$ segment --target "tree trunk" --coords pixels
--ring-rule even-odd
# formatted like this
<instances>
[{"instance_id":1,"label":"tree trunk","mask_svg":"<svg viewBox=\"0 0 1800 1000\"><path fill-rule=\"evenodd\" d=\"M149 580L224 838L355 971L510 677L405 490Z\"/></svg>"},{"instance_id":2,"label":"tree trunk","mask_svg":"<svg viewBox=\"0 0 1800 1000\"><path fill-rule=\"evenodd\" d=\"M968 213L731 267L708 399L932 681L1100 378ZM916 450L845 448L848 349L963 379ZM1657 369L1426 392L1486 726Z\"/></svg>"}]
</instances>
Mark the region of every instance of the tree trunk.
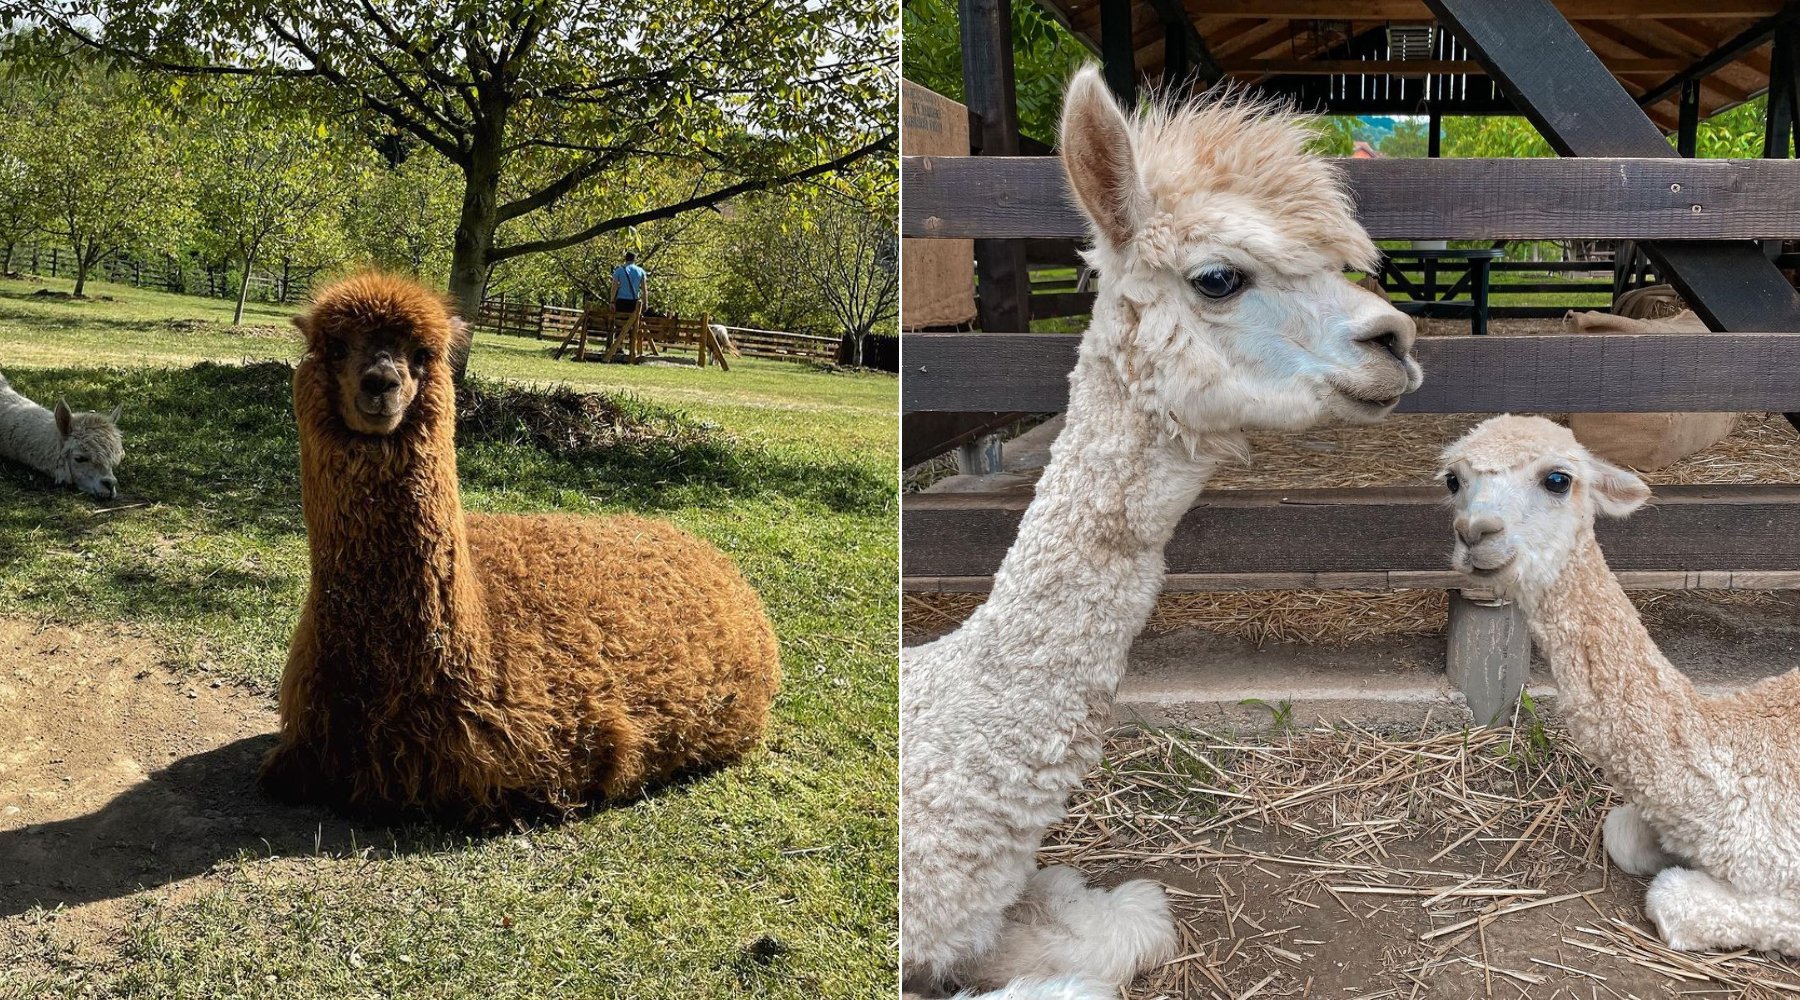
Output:
<instances>
[{"instance_id":1,"label":"tree trunk","mask_svg":"<svg viewBox=\"0 0 1800 1000\"><path fill-rule=\"evenodd\" d=\"M851 355L851 366L860 368L864 366L864 357L866 338L866 333L853 333L851 337L852 350Z\"/></svg>"},{"instance_id":2,"label":"tree trunk","mask_svg":"<svg viewBox=\"0 0 1800 1000\"><path fill-rule=\"evenodd\" d=\"M89 255L78 250L76 265L77 270L73 292L73 296L80 297L84 294L85 282L91 266Z\"/></svg>"},{"instance_id":3,"label":"tree trunk","mask_svg":"<svg viewBox=\"0 0 1800 1000\"><path fill-rule=\"evenodd\" d=\"M448 290L462 317L471 322L479 315L481 295L486 285L490 266L487 259L498 224L498 194L500 175L498 135L492 141L478 145L465 172L466 187L454 240ZM465 343L453 353L451 361L455 378L460 381L466 372L470 345Z\"/></svg>"},{"instance_id":4,"label":"tree trunk","mask_svg":"<svg viewBox=\"0 0 1800 1000\"><path fill-rule=\"evenodd\" d=\"M14 255L16 244L15 242L9 242L5 245L4 262L0 264L0 275L12 273L12 266L11 262Z\"/></svg>"},{"instance_id":5,"label":"tree trunk","mask_svg":"<svg viewBox=\"0 0 1800 1000\"><path fill-rule=\"evenodd\" d=\"M243 272L237 296L232 325L237 326L242 324L248 289L250 282L254 257L253 253L246 255Z\"/></svg>"}]
</instances>

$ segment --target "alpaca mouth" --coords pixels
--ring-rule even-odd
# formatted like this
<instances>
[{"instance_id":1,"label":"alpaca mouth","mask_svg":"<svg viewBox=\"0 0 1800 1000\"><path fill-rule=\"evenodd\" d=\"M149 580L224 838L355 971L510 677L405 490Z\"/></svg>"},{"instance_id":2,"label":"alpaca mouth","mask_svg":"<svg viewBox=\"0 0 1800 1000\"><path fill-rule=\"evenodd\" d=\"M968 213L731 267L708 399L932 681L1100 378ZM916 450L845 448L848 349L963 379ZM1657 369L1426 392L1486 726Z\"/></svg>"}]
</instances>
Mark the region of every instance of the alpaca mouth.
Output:
<instances>
[{"instance_id":1,"label":"alpaca mouth","mask_svg":"<svg viewBox=\"0 0 1800 1000\"><path fill-rule=\"evenodd\" d=\"M401 408L396 395L388 394L373 396L359 392L355 398L355 405L358 411L365 416L390 419L398 415Z\"/></svg>"},{"instance_id":2,"label":"alpaca mouth","mask_svg":"<svg viewBox=\"0 0 1800 1000\"><path fill-rule=\"evenodd\" d=\"M1515 560L1515 555L1509 555L1498 563L1485 566L1478 563L1471 557L1469 561L1469 572L1473 575L1479 576L1496 574L1509 566Z\"/></svg>"}]
</instances>

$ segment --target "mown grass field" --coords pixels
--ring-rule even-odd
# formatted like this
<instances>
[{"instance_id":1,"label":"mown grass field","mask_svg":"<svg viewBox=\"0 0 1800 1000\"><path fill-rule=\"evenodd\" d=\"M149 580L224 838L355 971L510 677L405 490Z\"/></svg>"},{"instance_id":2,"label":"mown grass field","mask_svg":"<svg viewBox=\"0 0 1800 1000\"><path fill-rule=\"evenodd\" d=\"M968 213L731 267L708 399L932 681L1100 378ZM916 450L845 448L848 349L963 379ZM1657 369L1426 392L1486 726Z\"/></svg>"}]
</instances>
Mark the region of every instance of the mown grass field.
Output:
<instances>
[{"instance_id":1,"label":"mown grass field","mask_svg":"<svg viewBox=\"0 0 1800 1000\"><path fill-rule=\"evenodd\" d=\"M764 596L782 642L786 679L767 747L741 766L674 787L648 799L521 835L474 837L422 829L380 833L401 850L316 857L300 868L245 853L189 894L145 893L107 963L73 963L54 935L54 913L10 917L50 926L36 954L0 960L0 997L78 995L140 997L848 997L890 992L895 980L896 889L897 383L891 376L827 372L747 359L728 372L550 362L545 344L479 335L470 371L492 389L563 382L578 390L625 394L624 409L646 426L671 431L609 449L556 449L504 425L458 441L464 504L486 511L639 512L670 519L730 552ZM228 330L229 303L91 284L114 301L66 301L32 295L42 285L0 280L0 370L29 396L93 409L124 403L120 499L98 504L19 467L0 463L0 615L73 623L122 622L148 631L176 669L272 694L305 586L307 557L286 369L298 346L285 325L293 310L253 306L254 336ZM776 938L780 954L746 957L747 942Z\"/></svg>"}]
</instances>

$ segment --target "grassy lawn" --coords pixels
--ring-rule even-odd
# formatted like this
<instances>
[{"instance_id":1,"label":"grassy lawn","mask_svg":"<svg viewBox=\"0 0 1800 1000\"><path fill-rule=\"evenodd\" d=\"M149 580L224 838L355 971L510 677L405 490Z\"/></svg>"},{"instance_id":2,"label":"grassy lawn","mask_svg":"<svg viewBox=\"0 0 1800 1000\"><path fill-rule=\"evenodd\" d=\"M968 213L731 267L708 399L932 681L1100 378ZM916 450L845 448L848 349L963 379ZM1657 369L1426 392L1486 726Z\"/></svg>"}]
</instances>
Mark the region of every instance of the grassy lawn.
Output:
<instances>
[{"instance_id":1,"label":"grassy lawn","mask_svg":"<svg viewBox=\"0 0 1800 1000\"><path fill-rule=\"evenodd\" d=\"M554 448L505 425L458 437L465 505L489 511L641 512L669 519L726 549L764 595L782 642L786 680L767 748L742 765L576 821L515 836L468 838L427 830L380 831L401 850L328 853L299 865L246 855L227 862L194 893L143 893L111 963L82 966L61 959L52 935L24 973L0 963L0 996L16 996L847 997L891 992L895 980L897 539L897 383L891 376L835 373L748 359L722 371L551 362L545 343L479 335L470 369L489 390L562 382L578 390L627 394L629 412L676 433L606 449ZM249 335L228 330L229 303L91 283L85 303L33 295L42 285L0 280L0 372L40 402L64 395L79 409L124 404L120 499L100 505L13 465L0 466L0 614L66 622L122 622L149 631L179 670L273 694L305 585L307 558L286 367L297 348L285 325L294 309L252 306ZM746 958L745 944L766 936L781 941L780 955Z\"/></svg>"}]
</instances>

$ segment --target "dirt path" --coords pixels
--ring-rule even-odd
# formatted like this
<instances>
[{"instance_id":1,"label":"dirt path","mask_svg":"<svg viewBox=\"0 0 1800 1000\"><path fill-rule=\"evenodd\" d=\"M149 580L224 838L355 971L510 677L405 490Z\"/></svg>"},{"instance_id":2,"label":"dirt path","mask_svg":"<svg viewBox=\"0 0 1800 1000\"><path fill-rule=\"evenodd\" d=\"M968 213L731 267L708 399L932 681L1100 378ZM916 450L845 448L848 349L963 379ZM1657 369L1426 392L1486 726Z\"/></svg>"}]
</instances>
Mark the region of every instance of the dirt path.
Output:
<instances>
[{"instance_id":1,"label":"dirt path","mask_svg":"<svg viewBox=\"0 0 1800 1000\"><path fill-rule=\"evenodd\" d=\"M321 812L287 807L261 796L254 786L255 771L277 725L272 701L262 696L167 669L154 643L120 628L68 628L0 618L0 952L42 930L34 908L66 907L54 917L57 936L78 949L106 948L128 919L128 901L150 892L165 898L191 891L213 866L246 853L265 856L334 849L348 842L348 825Z\"/></svg>"}]
</instances>

